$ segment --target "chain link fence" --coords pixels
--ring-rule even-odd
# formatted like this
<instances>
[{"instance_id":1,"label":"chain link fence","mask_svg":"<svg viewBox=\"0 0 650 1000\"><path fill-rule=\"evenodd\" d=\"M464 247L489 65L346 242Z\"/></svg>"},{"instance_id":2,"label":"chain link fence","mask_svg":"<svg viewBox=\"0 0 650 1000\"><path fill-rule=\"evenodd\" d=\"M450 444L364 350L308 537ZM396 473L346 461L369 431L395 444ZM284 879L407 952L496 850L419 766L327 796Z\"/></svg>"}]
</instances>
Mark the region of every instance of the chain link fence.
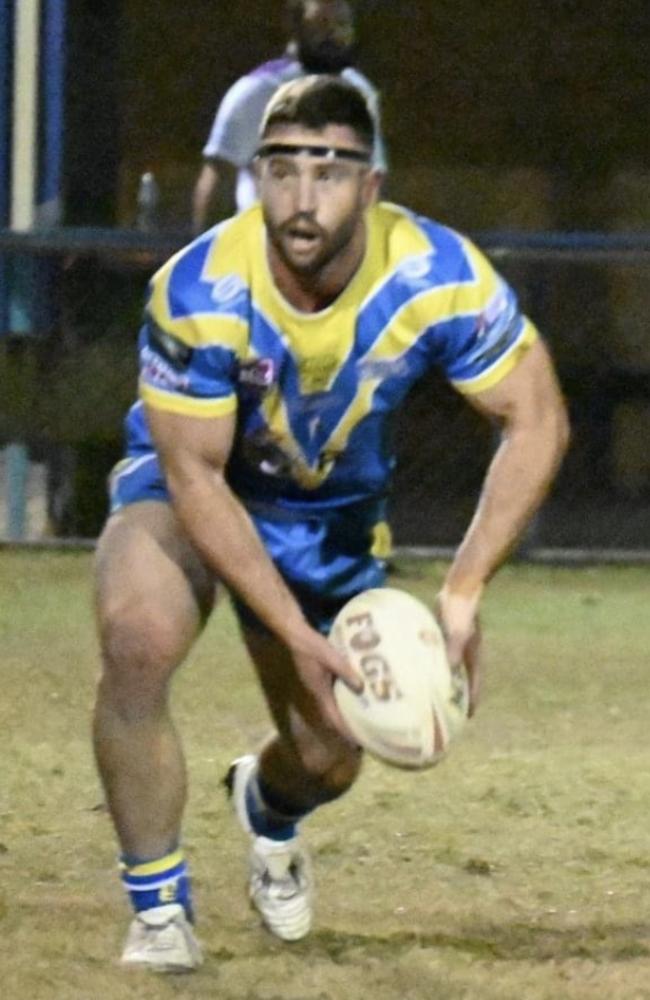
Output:
<instances>
[{"instance_id":1,"label":"chain link fence","mask_svg":"<svg viewBox=\"0 0 650 1000\"><path fill-rule=\"evenodd\" d=\"M60 230L38 234L0 234L5 276L18 260L37 261L30 292L48 302L47 317L30 336L0 336L0 539L95 538L106 512L105 479L121 450L121 422L136 389L135 344L146 283L156 266L183 242L180 234L148 235L131 231ZM574 439L552 494L525 539L525 550L534 557L549 551L565 558L646 558L650 544L650 237L537 234L502 235L491 233L474 237L517 291L525 309L549 341L571 412ZM452 547L458 542L475 505L485 468L496 442L495 431L433 372L414 389L395 426L398 465L391 502L391 520L397 545L414 551Z\"/></svg>"}]
</instances>

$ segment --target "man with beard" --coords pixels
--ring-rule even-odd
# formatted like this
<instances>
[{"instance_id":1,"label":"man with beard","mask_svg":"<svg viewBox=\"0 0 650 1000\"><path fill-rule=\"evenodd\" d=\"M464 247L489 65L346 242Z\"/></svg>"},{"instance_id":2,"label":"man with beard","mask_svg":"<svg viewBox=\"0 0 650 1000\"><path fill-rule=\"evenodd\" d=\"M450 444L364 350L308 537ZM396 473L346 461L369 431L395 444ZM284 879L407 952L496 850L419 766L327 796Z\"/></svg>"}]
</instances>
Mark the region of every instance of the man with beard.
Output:
<instances>
[{"instance_id":1,"label":"man with beard","mask_svg":"<svg viewBox=\"0 0 650 1000\"><path fill-rule=\"evenodd\" d=\"M121 961L164 971L191 970L202 960L194 931L188 868L180 835L187 787L183 754L169 711L169 686L213 606L218 583L227 586L276 731L257 752L233 760L225 782L250 851L249 895L268 930L284 941L301 939L312 927L312 873L297 827L306 816L346 792L358 776L362 754L347 732L332 695L335 677L359 692L363 683L325 637L338 610L355 594L383 584L384 566L371 552L372 532L389 486L393 464L390 427L410 386L434 365L486 417L501 424L503 436L487 472L479 504L435 601L451 663L468 667L472 712L478 694L480 641L477 612L484 587L520 536L548 490L567 442L567 419L548 353L531 322L520 313L513 292L470 241L439 224L376 198L380 177L371 164L375 125L360 91L337 76L311 76L285 84L268 105L254 160L261 201L209 231L174 256L152 279L140 344L140 399L127 416L127 455L112 475L112 511L97 550L97 608L103 658L94 722L95 755L122 854L122 878L135 911Z\"/></svg>"},{"instance_id":2,"label":"man with beard","mask_svg":"<svg viewBox=\"0 0 650 1000\"><path fill-rule=\"evenodd\" d=\"M366 98L378 126L379 122L378 93L365 76L353 67L356 45L352 11L347 0L290 0L287 10L291 29L291 40L283 57L264 63L241 78L227 91L219 107L207 142L203 150L204 162L194 188L192 211L193 232L200 233L209 223L210 209L222 178L236 169L235 199L238 212L248 207L256 198L255 183L251 162L257 145L260 123L269 100L282 84L309 74L339 74L346 80L359 88ZM372 164L383 173L386 168L385 153L378 128Z\"/></svg>"}]
</instances>

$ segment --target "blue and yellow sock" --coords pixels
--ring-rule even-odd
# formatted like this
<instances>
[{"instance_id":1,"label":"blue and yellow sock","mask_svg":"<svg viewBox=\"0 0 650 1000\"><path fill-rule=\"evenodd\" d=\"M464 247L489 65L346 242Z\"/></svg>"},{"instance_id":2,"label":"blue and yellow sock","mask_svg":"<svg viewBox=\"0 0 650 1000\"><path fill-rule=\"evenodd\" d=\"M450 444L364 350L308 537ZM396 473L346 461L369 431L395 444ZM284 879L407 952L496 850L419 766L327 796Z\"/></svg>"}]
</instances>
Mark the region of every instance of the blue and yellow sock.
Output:
<instances>
[{"instance_id":1,"label":"blue and yellow sock","mask_svg":"<svg viewBox=\"0 0 650 1000\"><path fill-rule=\"evenodd\" d=\"M187 862L181 849L177 849L158 859L144 860L129 856L122 856L120 863L122 881L135 911L139 912L159 906L175 903L182 905L189 920L193 922L192 894Z\"/></svg>"},{"instance_id":2,"label":"blue and yellow sock","mask_svg":"<svg viewBox=\"0 0 650 1000\"><path fill-rule=\"evenodd\" d=\"M288 840L296 835L298 821L309 813L311 809L305 810L297 814L290 804L284 801L281 795L268 787L256 770L249 779L246 788L245 799L248 816L252 828L257 835L276 840Z\"/></svg>"}]
</instances>

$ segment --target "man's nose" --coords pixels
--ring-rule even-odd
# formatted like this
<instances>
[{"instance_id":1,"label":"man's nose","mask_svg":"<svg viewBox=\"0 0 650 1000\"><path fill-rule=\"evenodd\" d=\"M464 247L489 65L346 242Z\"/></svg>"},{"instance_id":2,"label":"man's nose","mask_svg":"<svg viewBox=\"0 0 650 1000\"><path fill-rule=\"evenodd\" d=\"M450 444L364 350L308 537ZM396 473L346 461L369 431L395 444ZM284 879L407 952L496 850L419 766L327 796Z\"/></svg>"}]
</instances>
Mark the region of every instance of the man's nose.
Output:
<instances>
[{"instance_id":1,"label":"man's nose","mask_svg":"<svg viewBox=\"0 0 650 1000\"><path fill-rule=\"evenodd\" d=\"M313 178L307 173L300 175L297 191L297 208L299 212L312 213L316 207L316 189Z\"/></svg>"},{"instance_id":2,"label":"man's nose","mask_svg":"<svg viewBox=\"0 0 650 1000\"><path fill-rule=\"evenodd\" d=\"M320 41L333 41L338 44L347 45L353 41L354 35L354 27L351 21L342 18L338 12L334 10L323 10L318 26L320 29Z\"/></svg>"}]
</instances>

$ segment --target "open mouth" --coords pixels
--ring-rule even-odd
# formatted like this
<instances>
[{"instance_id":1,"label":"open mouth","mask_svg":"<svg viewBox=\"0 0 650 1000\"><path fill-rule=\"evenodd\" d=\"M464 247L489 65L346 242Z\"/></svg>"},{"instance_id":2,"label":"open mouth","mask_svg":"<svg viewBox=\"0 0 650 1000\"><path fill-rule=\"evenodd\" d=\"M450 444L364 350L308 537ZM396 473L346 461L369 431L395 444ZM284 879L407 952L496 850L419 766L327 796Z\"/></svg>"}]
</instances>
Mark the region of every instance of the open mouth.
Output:
<instances>
[{"instance_id":1,"label":"open mouth","mask_svg":"<svg viewBox=\"0 0 650 1000\"><path fill-rule=\"evenodd\" d=\"M319 231L297 226L291 226L286 231L288 236L293 246L299 249L308 249L315 245L320 237Z\"/></svg>"}]
</instances>

